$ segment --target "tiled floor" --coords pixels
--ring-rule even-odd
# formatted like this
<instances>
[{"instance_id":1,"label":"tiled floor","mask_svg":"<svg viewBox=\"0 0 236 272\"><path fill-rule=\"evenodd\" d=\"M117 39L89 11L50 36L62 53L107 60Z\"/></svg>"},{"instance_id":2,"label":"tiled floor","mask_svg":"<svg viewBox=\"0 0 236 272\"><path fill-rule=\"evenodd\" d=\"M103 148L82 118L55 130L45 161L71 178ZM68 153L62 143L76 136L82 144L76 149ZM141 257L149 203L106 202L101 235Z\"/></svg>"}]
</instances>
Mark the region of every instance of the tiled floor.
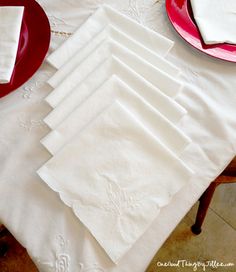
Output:
<instances>
[{"instance_id":1,"label":"tiled floor","mask_svg":"<svg viewBox=\"0 0 236 272\"><path fill-rule=\"evenodd\" d=\"M194 221L197 208L197 203L190 211L177 227L156 255L146 272L190 272L194 271L193 267L182 267L180 262L180 267L158 267L157 263L170 261L175 264L178 260L186 260L190 263L193 263L197 261L205 262L215 260L218 262L229 263L234 263L235 267L220 267L217 269L213 269L213 267L206 267L206 271L229 272L236 272L236 184L228 184L226 185L221 185L216 191L205 221L203 227L203 232L198 236L193 235L190 230L190 228ZM37 270L29 258L26 251L15 241L13 237L9 236L4 238L9 244L10 248L5 257L0 258L0 272L36 272ZM204 271L201 267L198 267L197 271Z\"/></svg>"},{"instance_id":2,"label":"tiled floor","mask_svg":"<svg viewBox=\"0 0 236 272\"><path fill-rule=\"evenodd\" d=\"M174 272L179 271L188 272L193 271L193 267L157 267L158 262L166 262L171 261L174 263L180 260L186 260L192 263L197 261L206 262L211 260L215 260L219 262L230 263L234 263L235 266L226 268L222 267L215 269L208 267L205 271L232 272L236 271L236 184L228 184L224 185L221 185L217 188L212 202L208 211L207 216L204 222L201 234L197 236L192 234L189 227L194 223L198 204L193 207L158 252L146 272ZM196 271L204 271L200 266Z\"/></svg>"}]
</instances>

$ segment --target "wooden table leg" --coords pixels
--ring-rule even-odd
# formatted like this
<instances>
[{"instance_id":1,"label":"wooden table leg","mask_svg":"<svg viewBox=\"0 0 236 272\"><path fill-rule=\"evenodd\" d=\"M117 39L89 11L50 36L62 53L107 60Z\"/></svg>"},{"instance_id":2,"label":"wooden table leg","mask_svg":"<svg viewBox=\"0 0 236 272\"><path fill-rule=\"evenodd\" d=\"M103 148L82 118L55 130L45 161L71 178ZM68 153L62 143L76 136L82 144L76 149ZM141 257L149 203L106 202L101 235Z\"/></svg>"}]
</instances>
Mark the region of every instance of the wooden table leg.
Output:
<instances>
[{"instance_id":1,"label":"wooden table leg","mask_svg":"<svg viewBox=\"0 0 236 272\"><path fill-rule=\"evenodd\" d=\"M201 227L205 218L206 214L210 204L212 198L215 190L216 188L219 184L215 182L212 182L205 192L203 194L199 200L200 201L197 214L195 223L191 228L192 232L197 235L201 233Z\"/></svg>"},{"instance_id":2,"label":"wooden table leg","mask_svg":"<svg viewBox=\"0 0 236 272\"><path fill-rule=\"evenodd\" d=\"M1 257L5 256L8 250L8 244L5 242L0 240L0 257ZM4 226L0 226L0 239L3 238L9 234L9 232Z\"/></svg>"},{"instance_id":3,"label":"wooden table leg","mask_svg":"<svg viewBox=\"0 0 236 272\"><path fill-rule=\"evenodd\" d=\"M7 243L5 242L0 242L0 258L5 256L9 248Z\"/></svg>"}]
</instances>

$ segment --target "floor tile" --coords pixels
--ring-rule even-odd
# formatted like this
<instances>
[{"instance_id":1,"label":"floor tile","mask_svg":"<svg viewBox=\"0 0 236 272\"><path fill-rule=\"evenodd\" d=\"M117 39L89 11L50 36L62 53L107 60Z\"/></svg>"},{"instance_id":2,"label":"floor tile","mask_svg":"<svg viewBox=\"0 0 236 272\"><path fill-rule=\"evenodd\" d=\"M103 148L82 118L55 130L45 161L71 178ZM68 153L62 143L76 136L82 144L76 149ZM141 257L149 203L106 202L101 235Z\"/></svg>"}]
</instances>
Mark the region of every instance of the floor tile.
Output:
<instances>
[{"instance_id":1,"label":"floor tile","mask_svg":"<svg viewBox=\"0 0 236 272\"><path fill-rule=\"evenodd\" d=\"M233 184L223 184L217 187L212 200L212 201L209 207L236 230L236 183L231 183Z\"/></svg>"},{"instance_id":2,"label":"floor tile","mask_svg":"<svg viewBox=\"0 0 236 272\"><path fill-rule=\"evenodd\" d=\"M209 267L204 271L232 272L236 271L236 232L232 227L227 224L211 210L208 211L207 217L204 223L203 230L201 234L197 236L191 233L190 227L194 222L197 209L197 203L180 223L156 255L146 272L190 272L194 271L192 267L157 267L157 262L166 262L170 261L175 262L179 260L184 260L191 261L192 263L197 261L206 262L211 260L215 260L219 262L229 263L230 262L235 264L235 267L222 268L214 269ZM203 271L200 266L196 271Z\"/></svg>"}]
</instances>

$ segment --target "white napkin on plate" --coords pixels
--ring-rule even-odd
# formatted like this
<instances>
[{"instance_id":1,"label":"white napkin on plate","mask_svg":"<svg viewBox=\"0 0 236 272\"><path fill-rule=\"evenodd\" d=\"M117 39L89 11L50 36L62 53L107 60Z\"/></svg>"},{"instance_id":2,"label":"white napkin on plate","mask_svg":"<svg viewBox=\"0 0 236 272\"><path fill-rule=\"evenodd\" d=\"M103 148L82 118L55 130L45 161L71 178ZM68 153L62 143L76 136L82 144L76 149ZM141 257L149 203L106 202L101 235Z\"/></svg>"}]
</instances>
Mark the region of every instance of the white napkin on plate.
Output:
<instances>
[{"instance_id":1,"label":"white napkin on plate","mask_svg":"<svg viewBox=\"0 0 236 272\"><path fill-rule=\"evenodd\" d=\"M110 38L106 38L98 48L94 51L69 75L64 79L62 83L47 96L46 100L52 107L56 107L73 89L77 85L90 73L101 63L110 56L113 55L117 56L119 59L128 65L139 74L149 81L155 86L168 95L172 97L176 96L183 86L178 80L170 76L149 63L145 60L140 57L127 48ZM81 50L81 54L84 52Z\"/></svg>"},{"instance_id":2,"label":"white napkin on plate","mask_svg":"<svg viewBox=\"0 0 236 272\"><path fill-rule=\"evenodd\" d=\"M83 81L83 82L75 87L68 96L51 111L44 120L47 125L51 128L54 129L90 95L107 79L114 74L118 76L128 85L133 89L141 96L150 104L166 117L170 122L176 123L188 112L174 100L170 98L156 88L142 77L138 75L135 71L129 68L126 64L122 63L119 59L114 56L111 56L100 65L91 73Z\"/></svg>"},{"instance_id":3,"label":"white napkin on plate","mask_svg":"<svg viewBox=\"0 0 236 272\"><path fill-rule=\"evenodd\" d=\"M103 5L91 16L88 19L72 36L55 51L49 56L47 60L56 68L58 69L64 64L81 48L95 35L105 27L109 24L116 26L117 28L121 30L134 39L141 42L144 46L154 51L158 54L163 56L167 54L172 47L174 43L170 40L146 27L140 24L128 17L120 13L114 9L107 5Z\"/></svg>"},{"instance_id":4,"label":"white napkin on plate","mask_svg":"<svg viewBox=\"0 0 236 272\"><path fill-rule=\"evenodd\" d=\"M73 57L56 72L53 77L50 78L48 82L54 88L58 86L87 56L101 44L101 42L105 40L108 36L120 44L131 50L136 54L140 56L148 62L155 66L159 69L164 71L170 75L177 77L180 73L180 70L175 66L149 49L145 47L139 42L136 41L124 33L120 31L112 25L108 25L107 27L92 38L82 49L77 51Z\"/></svg>"},{"instance_id":5,"label":"white napkin on plate","mask_svg":"<svg viewBox=\"0 0 236 272\"><path fill-rule=\"evenodd\" d=\"M57 153L66 143L70 142L72 138L103 110L116 99L119 98L126 107L137 116L138 119L171 150L176 154L180 154L183 150L191 141L184 133L170 122L154 108L149 104L136 92L127 85L120 79L114 75L106 82L74 111L54 130L41 140L41 142L49 151L53 155Z\"/></svg>"},{"instance_id":6,"label":"white napkin on plate","mask_svg":"<svg viewBox=\"0 0 236 272\"><path fill-rule=\"evenodd\" d=\"M18 6L5 6L0 8L0 36L1 34L0 43L0 84L9 83L11 79L15 64L18 47L21 27L24 9L24 7Z\"/></svg>"},{"instance_id":7,"label":"white napkin on plate","mask_svg":"<svg viewBox=\"0 0 236 272\"><path fill-rule=\"evenodd\" d=\"M120 104L114 103L93 121L66 146L43 166L38 171L39 176L55 191L59 193L60 197L65 204L72 208L75 214L79 219L89 230L105 251L115 263L132 247L135 242L147 229L159 213L160 208L168 204L171 198L181 187L187 183L192 175L192 171L160 142L153 134L126 109Z\"/></svg>"},{"instance_id":8,"label":"white napkin on plate","mask_svg":"<svg viewBox=\"0 0 236 272\"><path fill-rule=\"evenodd\" d=\"M193 11L194 17L201 33L203 39L206 44L229 43L236 44L236 0L191 0L192 9Z\"/></svg>"}]
</instances>

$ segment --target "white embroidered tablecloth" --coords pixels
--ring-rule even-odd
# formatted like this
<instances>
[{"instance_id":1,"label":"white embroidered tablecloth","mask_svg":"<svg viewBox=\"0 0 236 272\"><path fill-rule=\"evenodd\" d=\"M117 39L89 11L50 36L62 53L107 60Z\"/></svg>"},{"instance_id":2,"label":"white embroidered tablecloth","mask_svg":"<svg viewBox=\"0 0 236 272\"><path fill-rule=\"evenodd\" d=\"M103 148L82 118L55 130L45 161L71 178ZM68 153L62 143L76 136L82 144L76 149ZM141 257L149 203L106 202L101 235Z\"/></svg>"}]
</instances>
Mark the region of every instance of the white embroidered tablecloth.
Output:
<instances>
[{"instance_id":1,"label":"white embroidered tablecloth","mask_svg":"<svg viewBox=\"0 0 236 272\"><path fill-rule=\"evenodd\" d=\"M196 177L176 195L170 205L166 206L146 233L121 260L118 265L113 264L99 245L83 225L79 222L70 209L63 204L56 193L50 190L47 186L36 174L36 170L51 157L39 141L50 131L42 120L52 110L42 99L51 91L45 82L55 71L45 62L33 78L18 90L4 98L0 101L0 220L27 249L40 271L75 272L80 271L106 271L143 272L158 249L213 179L223 170L236 153L236 76L236 65L211 58L195 50L185 43L175 32L170 25L165 13L165 1L139 0L106 1L94 0L41 0L40 3L48 14L52 29L51 51L63 42L101 3L106 2L142 23L174 40L176 44L167 58L184 71L182 78L186 85L184 91L177 99L179 103L187 109L189 113L178 126L195 142L188 151L182 154L182 159L188 163L197 173Z\"/></svg>"}]
</instances>

